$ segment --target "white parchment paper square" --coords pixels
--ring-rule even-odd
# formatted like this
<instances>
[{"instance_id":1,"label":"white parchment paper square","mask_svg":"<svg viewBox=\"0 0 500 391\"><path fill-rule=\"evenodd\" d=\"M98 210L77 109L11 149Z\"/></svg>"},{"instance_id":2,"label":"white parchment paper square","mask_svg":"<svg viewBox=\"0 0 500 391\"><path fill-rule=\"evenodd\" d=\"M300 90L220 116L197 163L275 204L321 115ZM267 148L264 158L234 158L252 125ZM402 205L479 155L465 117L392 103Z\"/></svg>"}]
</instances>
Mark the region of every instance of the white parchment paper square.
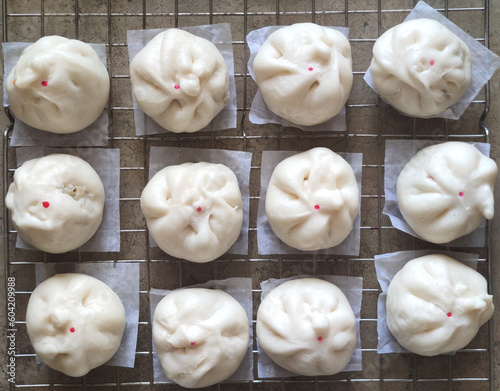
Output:
<instances>
[{"instance_id":1,"label":"white parchment paper square","mask_svg":"<svg viewBox=\"0 0 500 391\"><path fill-rule=\"evenodd\" d=\"M110 262L88 263L63 263L58 262L43 264L39 262L36 266L36 284L38 286L43 281L56 274L69 273L78 273L85 274L100 280L110 287L118 296L124 305L126 315L126 324L121 343L117 352L105 365L133 368L134 366L137 340L139 315L139 263L114 263Z\"/></svg>"},{"instance_id":2,"label":"white parchment paper square","mask_svg":"<svg viewBox=\"0 0 500 391\"><path fill-rule=\"evenodd\" d=\"M226 253L231 254L245 255L248 254L248 239L250 198L249 187L252 153L248 152L211 149L199 149L168 147L151 147L150 151L149 172L149 180L159 171L167 166L183 164L189 162L207 162L217 164L223 164L233 171L237 178L242 198L243 214L243 221L239 237L236 241ZM150 242L152 247L158 246L150 235Z\"/></svg>"},{"instance_id":3,"label":"white parchment paper square","mask_svg":"<svg viewBox=\"0 0 500 391\"><path fill-rule=\"evenodd\" d=\"M215 289L223 291L230 295L242 305L246 312L249 323L249 333L250 331L249 345L246 354L237 370L227 379L223 382L232 382L253 380L253 357L252 353L253 337L252 316L253 312L252 305L252 282L251 278L230 278L225 280L213 280L203 284L199 284L187 287L181 288L180 289L198 288ZM153 343L153 357L154 383L174 383L164 373ZM153 324L155 310L160 301L167 295L173 291L154 289L153 287L150 291L151 324Z\"/></svg>"},{"instance_id":4,"label":"white parchment paper square","mask_svg":"<svg viewBox=\"0 0 500 391\"><path fill-rule=\"evenodd\" d=\"M16 118L15 121L10 146L40 146L63 147L104 146L108 146L108 112L105 108L96 121L84 129L78 132L67 134L58 134L49 132L34 128L24 123ZM4 42L2 45L4 60L4 81L16 64L24 49L33 43L17 42ZM88 44L94 49L105 66L106 66L106 44ZM4 108L10 105L4 83L3 90L3 96Z\"/></svg>"},{"instance_id":5,"label":"white parchment paper square","mask_svg":"<svg viewBox=\"0 0 500 391\"><path fill-rule=\"evenodd\" d=\"M408 351L400 345L390 332L387 326L386 317L386 299L389 286L393 278L410 260L431 254L444 254L470 267L475 270L477 267L478 255L465 253L430 250L419 250L417 251L404 251L379 255L375 255L375 265L377 278L381 287L382 291L378 298L377 319L377 324L378 340L377 351L379 354L392 353L407 353Z\"/></svg>"},{"instance_id":6,"label":"white parchment paper square","mask_svg":"<svg viewBox=\"0 0 500 391\"><path fill-rule=\"evenodd\" d=\"M280 240L274 233L267 219L265 208L266 196L269 182L276 166L283 160L301 152L291 151L262 151L261 176L261 188L258 211L257 229L258 249L259 254L326 254L347 255L358 256L360 249L360 210L354 222L352 231L343 242L336 246L327 249L312 251L302 251L289 246ZM353 169L358 186L359 192L359 204L361 209L362 153L338 153L341 157L345 159Z\"/></svg>"},{"instance_id":7,"label":"white parchment paper square","mask_svg":"<svg viewBox=\"0 0 500 391\"><path fill-rule=\"evenodd\" d=\"M415 7L404 21L426 18L435 20L443 25L462 40L468 47L470 51L471 65L472 70L471 77L471 81L469 87L462 98L456 103L433 117L438 117L458 120L480 91L500 66L500 57L499 57L457 26L444 16L423 1L419 1ZM364 77L367 84L376 92L369 67ZM408 116L405 112L401 114Z\"/></svg>"},{"instance_id":8,"label":"white parchment paper square","mask_svg":"<svg viewBox=\"0 0 500 391\"><path fill-rule=\"evenodd\" d=\"M222 55L228 68L229 76L229 81L230 101L207 126L199 131L215 131L236 128L237 120L237 101L234 74L234 65L232 41L231 29L229 23L220 23L220 24L180 27L180 29L207 40L214 44ZM146 30L131 30L127 31L127 42L129 57L129 61L131 64L133 59L156 35L168 29L150 29ZM141 110L132 92L133 102L135 127L137 135L148 135L171 132L162 127Z\"/></svg>"},{"instance_id":9,"label":"white parchment paper square","mask_svg":"<svg viewBox=\"0 0 500 391\"><path fill-rule=\"evenodd\" d=\"M420 238L405 221L399 209L397 199L397 180L400 173L404 167L418 151L428 146L441 143L433 140L386 140L384 184L385 198L383 213L389 217L394 227L415 237ZM476 230L451 242L439 245L455 247L482 247L485 245L486 231L486 221L484 220ZM472 143L480 152L489 157L490 151L490 144L484 143Z\"/></svg>"},{"instance_id":10,"label":"white parchment paper square","mask_svg":"<svg viewBox=\"0 0 500 391\"><path fill-rule=\"evenodd\" d=\"M307 276L306 275L283 279L271 279L264 281L260 284L262 289L261 298L261 303L267 295L272 290L287 281L304 278L318 278L329 282L337 286L344 294L353 310L356 320L356 346L351 359L348 364L341 372L352 371L362 371L362 356L360 330L360 314L362 299L363 277L355 277L324 275L318 276ZM258 355L258 378L292 377L298 375L281 367L272 360L261 348L257 339Z\"/></svg>"},{"instance_id":11,"label":"white parchment paper square","mask_svg":"<svg viewBox=\"0 0 500 391\"><path fill-rule=\"evenodd\" d=\"M347 130L346 119L346 111L344 106L341 112L329 120L323 123L311 126L307 126L295 124L275 114L269 109L264 100L259 89L252 102L250 111L249 118L252 123L259 124L274 123L279 124L285 127L294 127L306 131L343 131ZM254 30L247 34L247 41L250 51L250 57L247 65L251 76L254 81L256 80L253 65L254 60L261 47L268 37L274 32L286 26L270 26ZM349 28L345 27L339 27L323 26L334 29L340 32L348 38Z\"/></svg>"},{"instance_id":12,"label":"white parchment paper square","mask_svg":"<svg viewBox=\"0 0 500 391\"><path fill-rule=\"evenodd\" d=\"M102 221L98 229L92 238L79 248L72 251L91 252L120 252L120 223L119 200L120 166L120 153L119 149L101 149L93 148L69 149L26 147L21 147L16 149L16 155L18 167L28 160L29 160L56 153L73 155L81 158L91 165L99 176L104 186L105 194L105 201ZM19 248L40 251L22 240L21 236L17 234L16 247Z\"/></svg>"}]
</instances>

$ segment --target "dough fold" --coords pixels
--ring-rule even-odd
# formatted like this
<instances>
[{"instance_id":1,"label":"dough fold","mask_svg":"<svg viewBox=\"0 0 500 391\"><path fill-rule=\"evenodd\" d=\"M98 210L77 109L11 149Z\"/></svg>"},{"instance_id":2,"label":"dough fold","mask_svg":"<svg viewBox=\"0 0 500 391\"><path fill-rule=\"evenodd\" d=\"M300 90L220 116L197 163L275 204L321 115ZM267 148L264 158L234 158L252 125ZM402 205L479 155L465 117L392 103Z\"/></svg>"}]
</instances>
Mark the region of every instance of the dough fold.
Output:
<instances>
[{"instance_id":1,"label":"dough fold","mask_svg":"<svg viewBox=\"0 0 500 391\"><path fill-rule=\"evenodd\" d=\"M469 48L462 40L437 21L423 18L404 22L390 29L377 39L373 48L373 56L370 67L370 71L375 90L389 103L399 111L408 115L418 117L430 117L440 113L460 100L467 90L471 79L471 65Z\"/></svg>"},{"instance_id":2,"label":"dough fold","mask_svg":"<svg viewBox=\"0 0 500 391\"><path fill-rule=\"evenodd\" d=\"M392 334L402 346L412 352L426 356L432 356L455 351L464 347L474 338L480 328L492 315L494 310L493 297L487 293L487 281L478 272L447 256L439 254L433 254L411 260L396 274L391 282L387 293L386 310L387 325Z\"/></svg>"},{"instance_id":3,"label":"dough fold","mask_svg":"<svg viewBox=\"0 0 500 391\"><path fill-rule=\"evenodd\" d=\"M285 282L269 292L260 305L258 310L256 331L259 345L272 360L282 367L292 372L302 375L310 376L333 375L343 370L350 361L356 345L356 320L352 309L347 299L341 290L333 284L326 281L314 278L304 278Z\"/></svg>"},{"instance_id":4,"label":"dough fold","mask_svg":"<svg viewBox=\"0 0 500 391\"><path fill-rule=\"evenodd\" d=\"M266 195L265 209L268 220L274 233L286 244L299 250L310 251L328 248L338 245L349 235L353 228L354 221L359 211L359 191L354 173L350 165L341 157L327 148L318 147L292 156L284 160L277 165L271 177Z\"/></svg>"},{"instance_id":5,"label":"dough fold","mask_svg":"<svg viewBox=\"0 0 500 391\"><path fill-rule=\"evenodd\" d=\"M344 35L336 30L311 23L300 23L281 28L271 34L263 44L254 60L253 64L256 80L264 100L271 111L285 119L299 125L309 126L325 122L339 113L345 105L350 93L353 79L352 72L352 63L350 43Z\"/></svg>"},{"instance_id":6,"label":"dough fold","mask_svg":"<svg viewBox=\"0 0 500 391\"><path fill-rule=\"evenodd\" d=\"M87 162L78 157L65 154L53 154L44 157L30 160L26 162L15 171L13 182L10 186L5 201L7 207L11 213L13 223L22 239L38 249L51 253L61 253L73 250L86 243L95 233L102 222L105 198L104 186L99 176Z\"/></svg>"},{"instance_id":7,"label":"dough fold","mask_svg":"<svg viewBox=\"0 0 500 391\"><path fill-rule=\"evenodd\" d=\"M39 284L30 297L26 314L26 327L32 345L38 357L48 366L69 376L76 377L83 376L91 370L105 363L112 358L119 348L125 327L126 319L124 306L115 292L104 283L97 279L84 274L68 273L53 276Z\"/></svg>"},{"instance_id":8,"label":"dough fold","mask_svg":"<svg viewBox=\"0 0 500 391\"><path fill-rule=\"evenodd\" d=\"M141 198L141 207L151 235L162 250L173 256L195 262L208 262L224 254L234 243L238 239L243 221L243 211L241 194L235 174L227 167L221 164L201 163L187 163L167 167L157 173L149 182L143 191Z\"/></svg>"},{"instance_id":9,"label":"dough fold","mask_svg":"<svg viewBox=\"0 0 500 391\"><path fill-rule=\"evenodd\" d=\"M242 306L231 296L223 291L200 288L188 288L171 292L161 300L155 310L153 324L153 338L156 351L166 376L181 386L188 388L197 388L206 387L225 380L236 371L244 358L249 345L249 326L247 314Z\"/></svg>"},{"instance_id":10,"label":"dough fold","mask_svg":"<svg viewBox=\"0 0 500 391\"><path fill-rule=\"evenodd\" d=\"M149 116L162 127L173 132L195 132L207 126L229 101L230 96L229 87L229 72L223 57L214 44L205 39L179 29L172 28L157 34L134 58L130 66L130 75L134 96L142 111Z\"/></svg>"},{"instance_id":11,"label":"dough fold","mask_svg":"<svg viewBox=\"0 0 500 391\"><path fill-rule=\"evenodd\" d=\"M405 166L397 179L397 193L398 205L402 215L410 227L422 238L433 243L446 243L470 233L476 229L484 218L491 219L494 213L494 197L493 190L498 173L497 165L493 160L485 156L471 144L460 142L447 142L440 144L433 145L420 150Z\"/></svg>"},{"instance_id":12,"label":"dough fold","mask_svg":"<svg viewBox=\"0 0 500 391\"><path fill-rule=\"evenodd\" d=\"M21 121L35 128L51 132L64 134L78 132L91 124L101 115L108 101L110 85L109 76L106 68L93 48L89 45L81 41L57 36L45 36L24 50L17 63L8 76L5 85L9 99L11 112Z\"/></svg>"}]
</instances>

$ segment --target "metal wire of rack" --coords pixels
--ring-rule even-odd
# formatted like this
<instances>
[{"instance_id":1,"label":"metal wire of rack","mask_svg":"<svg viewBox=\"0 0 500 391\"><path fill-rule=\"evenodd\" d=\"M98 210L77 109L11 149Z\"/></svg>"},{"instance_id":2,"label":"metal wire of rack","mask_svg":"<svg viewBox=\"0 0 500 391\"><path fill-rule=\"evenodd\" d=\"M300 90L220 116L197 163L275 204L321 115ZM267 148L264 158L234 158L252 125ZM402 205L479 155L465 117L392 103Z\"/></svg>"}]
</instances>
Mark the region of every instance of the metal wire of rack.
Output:
<instances>
[{"instance_id":1,"label":"metal wire of rack","mask_svg":"<svg viewBox=\"0 0 500 391\"><path fill-rule=\"evenodd\" d=\"M73 253L57 256L15 249L15 232L9 224L7 209L3 208L6 277L16 277L17 321L17 382L9 388L45 390L66 389L139 390L182 389L174 385L156 385L153 381L148 296L149 288L172 289L214 279L241 276L251 277L253 281L254 315L259 302L261 280L304 274L332 274L364 277L361 329L363 357L363 371L316 378L299 377L267 380L256 378L253 382L217 384L208 389L275 390L493 390L493 355L492 324L485 325L471 344L454 355L428 358L410 354L377 355L376 304L379 291L373 264L373 255L394 251L429 248L428 244L397 231L382 214L383 205L384 145L387 139L423 139L475 141L488 141L488 132L484 122L489 106L489 87L478 96L460 120L450 121L442 119L420 120L402 116L386 105L365 84L362 78L369 64L372 44L384 31L403 20L416 2L412 0L367 0L361 1L335 0L236 0L230 3L223 1L99 0L39 0L27 2L3 0L3 41L34 41L44 35L56 34L107 45L108 65L111 74L109 147L121 149L120 211L121 215L121 251L117 253ZM134 262L140 264L140 323L135 368L100 367L83 378L72 379L35 363L35 357L26 334L24 312L29 295L34 288L34 268L37 263L62 260L81 262ZM147 181L149 149L152 145L243 150L252 152L249 254L241 259L227 256L208 264L194 264L174 259L149 246L148 235L139 207L140 192ZM233 130L186 135L169 134L142 137L135 136L126 44L126 30L208 24L228 21L232 28L238 103L238 128ZM305 150L315 146L327 146L338 152L362 152L364 157L361 214L361 252L359 257L293 256L262 257L256 250L256 220L260 186L260 157L263 150ZM257 87L247 72L248 53L245 38L248 31L268 25L290 24L303 21L349 27L353 56L354 85L347 106L348 131L311 133L271 125L257 126L248 121L248 111ZM488 0L472 1L437 0L428 2L480 42L488 45ZM4 134L4 197L15 167L15 149L8 146L12 130L10 126ZM490 245L483 249L458 249L480 253L481 264L480 271L491 280ZM258 353L254 344L254 360Z\"/></svg>"}]
</instances>

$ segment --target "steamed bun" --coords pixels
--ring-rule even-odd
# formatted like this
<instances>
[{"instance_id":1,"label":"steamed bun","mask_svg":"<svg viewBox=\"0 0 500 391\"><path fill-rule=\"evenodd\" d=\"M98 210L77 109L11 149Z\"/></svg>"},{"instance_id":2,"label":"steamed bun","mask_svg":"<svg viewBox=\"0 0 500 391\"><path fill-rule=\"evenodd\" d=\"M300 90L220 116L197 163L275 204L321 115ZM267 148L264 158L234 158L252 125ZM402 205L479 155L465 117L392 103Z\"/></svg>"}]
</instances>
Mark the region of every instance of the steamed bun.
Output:
<instances>
[{"instance_id":1,"label":"steamed bun","mask_svg":"<svg viewBox=\"0 0 500 391\"><path fill-rule=\"evenodd\" d=\"M333 284L326 281L314 278L304 278L285 282L269 292L258 308L256 331L259 344L264 351L275 363L292 372L303 375L310 376L333 375L343 370L350 361L356 345L356 320L352 309L347 299L341 290Z\"/></svg>"},{"instance_id":2,"label":"steamed bun","mask_svg":"<svg viewBox=\"0 0 500 391\"><path fill-rule=\"evenodd\" d=\"M135 56L130 66L130 74L133 92L136 100L142 111L164 128L173 132L195 132L207 126L229 101L229 76L228 69L223 57L214 44L203 38L198 37L183 30L172 28L158 34Z\"/></svg>"},{"instance_id":3,"label":"steamed bun","mask_svg":"<svg viewBox=\"0 0 500 391\"><path fill-rule=\"evenodd\" d=\"M426 356L431 356L455 351L464 347L474 338L480 327L492 316L494 309L492 296L487 293L487 282L478 272L445 255L434 254L410 260L394 277L389 286L386 304L386 317L389 330L402 346L412 352Z\"/></svg>"},{"instance_id":4,"label":"steamed bun","mask_svg":"<svg viewBox=\"0 0 500 391\"><path fill-rule=\"evenodd\" d=\"M351 48L348 39L341 33L333 29L310 23L301 23L284 27L272 33L263 44L254 60L253 65L256 81L264 100L271 111L294 124L308 126L323 123L338 114L344 106L348 98L353 82L352 69Z\"/></svg>"},{"instance_id":5,"label":"steamed bun","mask_svg":"<svg viewBox=\"0 0 500 391\"><path fill-rule=\"evenodd\" d=\"M385 100L402 113L418 117L429 117L440 113L460 100L467 90L471 79L471 65L469 49L465 43L440 23L431 19L418 19L405 22L390 29L377 39L373 48L373 56L370 68L370 72L375 89Z\"/></svg>"},{"instance_id":6,"label":"steamed bun","mask_svg":"<svg viewBox=\"0 0 500 391\"><path fill-rule=\"evenodd\" d=\"M93 48L89 45L81 41L57 36L48 36L42 38L24 50L17 63L8 76L6 82L6 89L9 99L11 112L21 121L35 128L55 133L73 133L81 130L93 123L101 114L107 102L110 88L109 76L106 68Z\"/></svg>"},{"instance_id":7,"label":"steamed bun","mask_svg":"<svg viewBox=\"0 0 500 391\"><path fill-rule=\"evenodd\" d=\"M284 160L277 165L271 177L266 195L265 207L267 218L274 233L286 244L297 249L307 251L323 249L338 245L349 235L353 228L354 221L359 211L359 191L353 169L343 158L327 148L318 147L292 156Z\"/></svg>"},{"instance_id":8,"label":"steamed bun","mask_svg":"<svg viewBox=\"0 0 500 391\"><path fill-rule=\"evenodd\" d=\"M46 365L67 375L75 377L83 376L92 369L105 363L114 356L120 345L126 322L124 306L115 292L104 283L97 279L84 274L72 273L54 275L40 284L33 291L28 303L26 315L26 326L30 341L37 355Z\"/></svg>"},{"instance_id":9,"label":"steamed bun","mask_svg":"<svg viewBox=\"0 0 500 391\"><path fill-rule=\"evenodd\" d=\"M200 163L187 163L166 167L153 176L143 191L141 198L141 207L151 235L162 250L171 255L194 262L207 262L217 258L227 251L239 237L243 219L242 199L236 176L229 168L221 164Z\"/></svg>"},{"instance_id":10,"label":"steamed bun","mask_svg":"<svg viewBox=\"0 0 500 391\"><path fill-rule=\"evenodd\" d=\"M421 150L408 162L399 175L397 182L397 193L398 205L402 215L408 224L421 238L434 243L446 243L465 235L475 230L484 218L492 219L494 211L494 198L493 189L498 172L496 163L491 159L485 156L472 145L462 142L448 142L440 144L432 145Z\"/></svg>"},{"instance_id":11,"label":"steamed bun","mask_svg":"<svg viewBox=\"0 0 500 391\"><path fill-rule=\"evenodd\" d=\"M41 250L51 253L62 253L76 249L88 241L96 232L102 220L105 198L104 188L99 176L88 163L79 157L63 154L54 154L27 161L15 171L13 182L10 186L4 203L11 212L13 222L19 234L24 241Z\"/></svg>"},{"instance_id":12,"label":"steamed bun","mask_svg":"<svg viewBox=\"0 0 500 391\"><path fill-rule=\"evenodd\" d=\"M243 307L231 296L223 291L200 288L188 288L171 292L161 300L155 310L152 330L154 345L164 372L167 377L183 387L192 388L206 387L224 380L233 374L238 368L246 354L249 344L249 323L247 315Z\"/></svg>"}]
</instances>

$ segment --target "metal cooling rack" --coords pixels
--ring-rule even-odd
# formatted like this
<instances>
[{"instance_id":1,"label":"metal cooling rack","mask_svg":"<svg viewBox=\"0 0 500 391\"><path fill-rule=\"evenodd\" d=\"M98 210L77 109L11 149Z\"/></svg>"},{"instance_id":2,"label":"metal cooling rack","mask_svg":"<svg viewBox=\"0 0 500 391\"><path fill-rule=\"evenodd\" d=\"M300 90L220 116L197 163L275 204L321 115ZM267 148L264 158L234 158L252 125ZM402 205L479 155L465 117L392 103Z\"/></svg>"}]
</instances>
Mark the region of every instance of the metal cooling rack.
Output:
<instances>
[{"instance_id":1,"label":"metal cooling rack","mask_svg":"<svg viewBox=\"0 0 500 391\"><path fill-rule=\"evenodd\" d=\"M7 210L3 207L6 276L16 276L17 322L17 375L15 388L34 390L137 390L182 389L176 386L153 385L148 296L150 287L172 289L208 280L239 276L252 276L256 309L259 302L259 284L262 280L302 274L333 274L364 277L361 329L363 356L363 371L318 378L301 377L215 385L212 390L461 390L493 390L493 349L491 324L485 325L471 344L454 355L426 358L410 354L376 355L376 305L379 289L375 276L373 256L380 253L426 248L430 245L395 230L381 213L383 206L384 145L387 138L488 141L488 132L483 123L489 109L489 92L487 86L459 121L411 119L400 115L379 100L362 79L369 62L373 43L382 32L403 20L417 2L401 0L371 0L359 1L337 0L235 0L229 3L224 1L100 0L33 0L29 1L3 0L3 41L34 41L44 35L57 34L90 42L105 43L108 48L108 66L112 80L109 109L110 128L109 147L121 149L121 253L72 253L60 257L15 249L15 232L9 225ZM72 379L35 363L35 356L26 335L24 313L29 295L34 287L34 265L53 260L70 260L78 262L135 262L140 264L141 310L135 369L100 367L83 378ZM236 259L228 256L219 261L197 265L169 258L164 254L149 248L148 237L139 204L140 193L147 181L148 151L151 145L245 150L254 152L251 175L250 245L248 257ZM238 103L238 128L234 130L190 135L167 134L160 136L137 137L134 131L126 43L126 30L217 23L232 23ZM359 257L331 259L323 256L282 256L264 259L256 250L256 220L260 183L260 155L263 150L305 150L314 146L327 146L338 152L360 152L364 153L362 200L361 252ZM353 56L354 84L347 108L348 132L308 133L271 125L257 126L250 123L247 115L256 87L247 72L248 51L245 46L245 36L251 30L273 24L288 24L307 21L325 25L349 26ZM488 44L488 1L437 0L428 2L483 44ZM11 132L10 126L4 134L4 193L11 180L15 165L15 149L7 147ZM491 280L490 249L480 249L481 272ZM474 252L479 249L457 249Z\"/></svg>"}]
</instances>

